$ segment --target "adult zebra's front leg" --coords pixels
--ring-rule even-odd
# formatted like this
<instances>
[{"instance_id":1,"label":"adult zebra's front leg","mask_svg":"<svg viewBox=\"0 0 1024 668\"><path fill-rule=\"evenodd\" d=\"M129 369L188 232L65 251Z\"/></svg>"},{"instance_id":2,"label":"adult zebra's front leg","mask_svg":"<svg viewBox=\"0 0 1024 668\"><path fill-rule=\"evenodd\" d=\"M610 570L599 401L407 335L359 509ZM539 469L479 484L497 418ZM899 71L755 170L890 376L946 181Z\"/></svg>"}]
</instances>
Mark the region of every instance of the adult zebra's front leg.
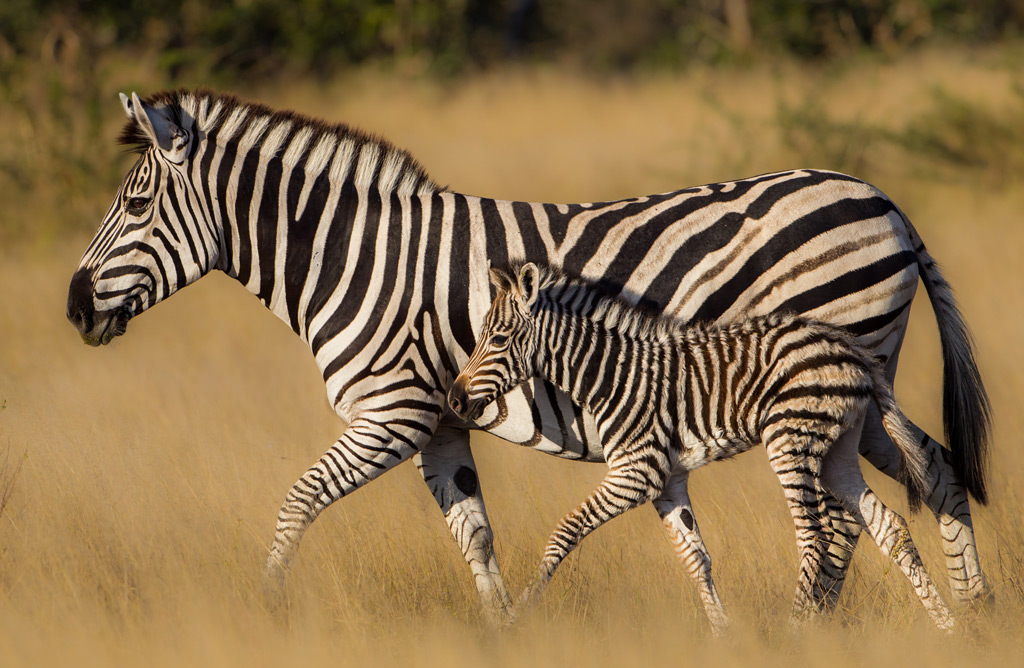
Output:
<instances>
[{"instance_id":1,"label":"adult zebra's front leg","mask_svg":"<svg viewBox=\"0 0 1024 668\"><path fill-rule=\"evenodd\" d=\"M335 501L352 492L409 458L429 442L437 423L437 413L422 411L389 420L376 419L374 414L364 414L352 420L341 437L291 488L279 512L274 539L267 562L266 573L278 596L283 596L288 571L304 532L322 511Z\"/></svg>"},{"instance_id":2,"label":"adult zebra's front leg","mask_svg":"<svg viewBox=\"0 0 1024 668\"><path fill-rule=\"evenodd\" d=\"M511 602L503 581L493 547L493 534L487 515L481 488L469 444L468 430L441 426L429 443L415 457L417 467L444 515L450 529L472 571L485 615L493 625L502 625L510 620Z\"/></svg>"},{"instance_id":3,"label":"adult zebra's front leg","mask_svg":"<svg viewBox=\"0 0 1024 668\"><path fill-rule=\"evenodd\" d=\"M678 557L690 577L696 585L714 635L719 636L728 631L729 621L712 578L710 555L702 539L688 494L688 471L682 470L674 473L670 476L661 494L652 501L660 516Z\"/></svg>"}]
</instances>

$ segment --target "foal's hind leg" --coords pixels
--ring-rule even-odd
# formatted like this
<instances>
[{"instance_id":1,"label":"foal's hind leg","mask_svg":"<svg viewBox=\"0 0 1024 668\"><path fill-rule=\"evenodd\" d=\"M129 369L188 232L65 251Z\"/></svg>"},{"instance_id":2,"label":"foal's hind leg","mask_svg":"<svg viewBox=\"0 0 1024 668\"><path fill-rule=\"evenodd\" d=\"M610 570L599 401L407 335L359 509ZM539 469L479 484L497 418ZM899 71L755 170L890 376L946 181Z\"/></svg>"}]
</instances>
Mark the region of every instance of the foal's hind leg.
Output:
<instances>
[{"instance_id":1,"label":"foal's hind leg","mask_svg":"<svg viewBox=\"0 0 1024 668\"><path fill-rule=\"evenodd\" d=\"M896 563L908 578L933 622L941 629L949 631L954 625L954 619L944 603L923 564L909 533L906 520L885 506L864 482L857 460L856 450L851 447L835 447L829 453L824 463L821 482L860 523L870 534L884 555Z\"/></svg>"},{"instance_id":2,"label":"foal's hind leg","mask_svg":"<svg viewBox=\"0 0 1024 668\"><path fill-rule=\"evenodd\" d=\"M855 518L849 514L831 494L821 487L820 492L819 514L821 518L825 537L826 553L819 576L819 581L813 590L822 592L823 598L819 603L822 612L831 613L837 605L862 528Z\"/></svg>"},{"instance_id":3,"label":"foal's hind leg","mask_svg":"<svg viewBox=\"0 0 1024 668\"><path fill-rule=\"evenodd\" d=\"M561 520L550 537L533 583L524 589L519 602L523 608L533 605L538 599L561 562L588 534L606 522L628 510L644 503L661 491L652 487L647 477L628 464L609 469L606 476L590 496L579 506Z\"/></svg>"},{"instance_id":4,"label":"foal's hind leg","mask_svg":"<svg viewBox=\"0 0 1024 668\"><path fill-rule=\"evenodd\" d=\"M669 535L677 555L691 579L695 582L697 587L714 635L721 635L728 629L729 621L716 589L711 572L711 558L703 542L692 511L687 489L688 471L682 471L673 474L666 483L664 491L652 501Z\"/></svg>"},{"instance_id":5,"label":"foal's hind leg","mask_svg":"<svg viewBox=\"0 0 1024 668\"><path fill-rule=\"evenodd\" d=\"M817 483L820 472L823 443L818 438L784 429L779 429L765 440L770 464L778 477L781 484L794 521L800 562L797 587L794 599L792 615L794 623L812 614L822 612L821 603L826 597L820 577L827 552L826 535L818 511L818 490Z\"/></svg>"},{"instance_id":6,"label":"foal's hind leg","mask_svg":"<svg viewBox=\"0 0 1024 668\"><path fill-rule=\"evenodd\" d=\"M861 531L861 526L828 491L821 487L819 482L819 516L821 520L826 552L818 578L811 590L821 596L821 600L815 601L817 610L829 613L834 610L846 578ZM833 447L842 447L841 440L856 443L860 440L864 420L863 418L840 435Z\"/></svg>"}]
</instances>

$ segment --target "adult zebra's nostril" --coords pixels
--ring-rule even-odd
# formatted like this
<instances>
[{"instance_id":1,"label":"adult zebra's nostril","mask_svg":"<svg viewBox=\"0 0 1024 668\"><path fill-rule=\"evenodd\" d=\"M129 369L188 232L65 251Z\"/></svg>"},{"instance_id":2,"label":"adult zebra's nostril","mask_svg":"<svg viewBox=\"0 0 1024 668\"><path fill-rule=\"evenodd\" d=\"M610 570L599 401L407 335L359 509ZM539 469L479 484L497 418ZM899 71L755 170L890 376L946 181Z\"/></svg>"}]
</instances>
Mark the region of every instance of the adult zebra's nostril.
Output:
<instances>
[{"instance_id":1,"label":"adult zebra's nostril","mask_svg":"<svg viewBox=\"0 0 1024 668\"><path fill-rule=\"evenodd\" d=\"M69 289L66 314L68 318L80 333L87 333L92 329L95 311L92 292L93 288L91 274L87 270L79 269L72 278Z\"/></svg>"}]
</instances>

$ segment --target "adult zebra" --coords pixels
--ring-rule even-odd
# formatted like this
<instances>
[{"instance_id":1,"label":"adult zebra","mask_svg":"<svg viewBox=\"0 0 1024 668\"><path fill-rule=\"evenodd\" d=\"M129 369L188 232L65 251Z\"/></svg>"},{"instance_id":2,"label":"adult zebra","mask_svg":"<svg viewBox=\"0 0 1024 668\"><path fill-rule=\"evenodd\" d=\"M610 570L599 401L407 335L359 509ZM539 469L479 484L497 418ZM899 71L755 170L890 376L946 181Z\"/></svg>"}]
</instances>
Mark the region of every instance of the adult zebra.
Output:
<instances>
[{"instance_id":1,"label":"adult zebra","mask_svg":"<svg viewBox=\"0 0 1024 668\"><path fill-rule=\"evenodd\" d=\"M487 265L513 257L559 263L571 272L601 281L628 301L644 303L679 318L724 319L786 308L844 326L886 361L892 379L919 274L920 238L895 205L875 188L843 174L805 169L608 203L560 205L504 201L461 195L437 186L406 152L355 130L205 91L181 90L121 99L128 121L121 139L142 154L125 178L70 284L67 315L88 344L103 344L124 333L128 320L215 268L237 279L309 344L326 382L329 400L348 425L338 441L295 483L281 506L267 570L281 584L303 533L324 508L403 461L413 457L471 567L486 613L501 620L510 603L492 550L492 537L466 429L475 426L515 443L568 458L599 462L602 456L591 418L545 383L509 395L473 426L445 414L445 392L471 351L490 299ZM926 281L943 341L946 428L951 450L917 430L929 456L930 508L937 514L955 597L968 601L988 593L976 552L966 492L985 502L984 459L989 409L965 328L945 283ZM823 577L834 603L860 530L830 502L827 515L835 539ZM877 467L895 478L900 458L873 411L848 437L860 440L860 451ZM685 492L679 503L691 513Z\"/></svg>"}]
</instances>

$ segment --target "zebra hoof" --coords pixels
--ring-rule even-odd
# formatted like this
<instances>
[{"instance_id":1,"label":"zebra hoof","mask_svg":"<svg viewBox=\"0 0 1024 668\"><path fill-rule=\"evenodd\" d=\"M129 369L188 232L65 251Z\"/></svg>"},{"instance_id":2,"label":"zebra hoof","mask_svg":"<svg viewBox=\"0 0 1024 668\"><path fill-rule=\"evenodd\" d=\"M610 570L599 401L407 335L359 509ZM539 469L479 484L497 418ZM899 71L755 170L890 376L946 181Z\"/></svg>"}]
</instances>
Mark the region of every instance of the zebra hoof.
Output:
<instances>
[{"instance_id":1,"label":"zebra hoof","mask_svg":"<svg viewBox=\"0 0 1024 668\"><path fill-rule=\"evenodd\" d=\"M981 579L975 586L964 590L953 590L953 596L956 604L971 611L975 611L981 613L986 613L994 609L996 598L994 591L990 588L985 580Z\"/></svg>"},{"instance_id":2,"label":"zebra hoof","mask_svg":"<svg viewBox=\"0 0 1024 668\"><path fill-rule=\"evenodd\" d=\"M718 619L709 619L710 625L710 630L713 637L717 639L728 637L730 632L730 623L728 618L722 618Z\"/></svg>"},{"instance_id":3,"label":"zebra hoof","mask_svg":"<svg viewBox=\"0 0 1024 668\"><path fill-rule=\"evenodd\" d=\"M287 619L290 607L287 585L287 572L275 558L271 557L268 562L264 578L263 577L262 598L267 609L273 616L283 619Z\"/></svg>"}]
</instances>

